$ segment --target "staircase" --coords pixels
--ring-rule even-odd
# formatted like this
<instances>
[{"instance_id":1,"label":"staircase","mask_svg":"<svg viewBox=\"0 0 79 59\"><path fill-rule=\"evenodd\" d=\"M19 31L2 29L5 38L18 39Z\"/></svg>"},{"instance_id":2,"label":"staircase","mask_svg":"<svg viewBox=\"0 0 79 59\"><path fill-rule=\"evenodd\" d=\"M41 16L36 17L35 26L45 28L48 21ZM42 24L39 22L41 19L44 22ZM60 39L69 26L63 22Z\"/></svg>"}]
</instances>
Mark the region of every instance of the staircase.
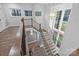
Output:
<instances>
[{"instance_id":1,"label":"staircase","mask_svg":"<svg viewBox=\"0 0 79 59\"><path fill-rule=\"evenodd\" d=\"M55 45L53 41L54 40L50 40L48 32L44 31L43 30L40 34L41 39L45 40L42 42L44 42L44 46L46 51L46 54L49 56L58 56L58 49Z\"/></svg>"},{"instance_id":2,"label":"staircase","mask_svg":"<svg viewBox=\"0 0 79 59\"><path fill-rule=\"evenodd\" d=\"M40 24L35 21L33 19L29 19L30 22L28 22L28 23L31 23L29 25L27 23L25 23L26 25L23 26L25 30L25 27L28 27L29 28L29 27L34 29L40 32L40 43L41 43L40 46L37 46L38 48L35 47L35 52L34 53L32 53L33 51L29 49L29 50L26 49L25 47L26 46L28 48L28 44L27 45L25 45L27 43L23 42L21 43L22 46L21 47L22 47L21 49L23 50L21 50L22 55L28 54L27 53L23 54L25 49L26 50L30 52L28 53L29 55L42 55L42 56L58 56L59 54L58 54L58 49L54 43L53 40L50 40L50 38L48 32L44 30L42 30L42 28L41 28L41 24ZM23 39L21 39L25 41L25 38L23 36L25 35L22 34L23 36L22 35ZM23 19L23 24L25 20L26 20L26 22L28 21L26 19ZM24 32L26 31L24 30ZM33 48L30 48L33 49ZM41 49L43 49L41 50ZM27 37L27 36L26 36ZM24 46L25 45L25 46ZM42 53L43 52L43 53Z\"/></svg>"}]
</instances>

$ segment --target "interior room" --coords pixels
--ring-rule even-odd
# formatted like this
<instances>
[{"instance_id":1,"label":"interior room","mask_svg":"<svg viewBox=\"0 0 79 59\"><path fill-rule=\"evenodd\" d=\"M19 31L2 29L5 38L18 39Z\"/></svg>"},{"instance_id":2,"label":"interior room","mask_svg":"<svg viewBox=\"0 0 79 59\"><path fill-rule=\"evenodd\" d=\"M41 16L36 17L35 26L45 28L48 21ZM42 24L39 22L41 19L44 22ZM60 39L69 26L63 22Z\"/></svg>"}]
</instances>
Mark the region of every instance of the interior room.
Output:
<instances>
[{"instance_id":1,"label":"interior room","mask_svg":"<svg viewBox=\"0 0 79 59\"><path fill-rule=\"evenodd\" d=\"M78 37L79 33L78 32L79 28L77 27L79 23L78 20L79 22L79 4L77 3L0 3L0 56L79 56L79 35Z\"/></svg>"}]
</instances>

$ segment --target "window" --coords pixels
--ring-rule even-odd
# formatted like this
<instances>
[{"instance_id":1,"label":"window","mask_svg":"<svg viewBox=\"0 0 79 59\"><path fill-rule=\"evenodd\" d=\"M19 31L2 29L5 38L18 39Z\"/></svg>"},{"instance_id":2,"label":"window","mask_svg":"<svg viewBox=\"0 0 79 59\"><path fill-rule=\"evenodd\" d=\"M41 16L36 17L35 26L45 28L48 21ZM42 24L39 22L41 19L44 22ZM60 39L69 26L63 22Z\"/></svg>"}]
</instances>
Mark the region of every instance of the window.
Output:
<instances>
[{"instance_id":1,"label":"window","mask_svg":"<svg viewBox=\"0 0 79 59\"><path fill-rule=\"evenodd\" d=\"M17 10L17 16L21 16L21 10Z\"/></svg>"},{"instance_id":2,"label":"window","mask_svg":"<svg viewBox=\"0 0 79 59\"><path fill-rule=\"evenodd\" d=\"M12 16L16 16L16 14L15 9L12 9L11 14Z\"/></svg>"},{"instance_id":3,"label":"window","mask_svg":"<svg viewBox=\"0 0 79 59\"><path fill-rule=\"evenodd\" d=\"M62 24L61 29L63 31L65 31L68 21L69 16L71 11L71 9L67 9L66 11L65 9L65 14L64 15Z\"/></svg>"},{"instance_id":4,"label":"window","mask_svg":"<svg viewBox=\"0 0 79 59\"><path fill-rule=\"evenodd\" d=\"M25 11L25 16L32 16L32 11L29 11L25 10L24 13Z\"/></svg>"},{"instance_id":5,"label":"window","mask_svg":"<svg viewBox=\"0 0 79 59\"><path fill-rule=\"evenodd\" d=\"M64 11L62 10L62 11L59 11L57 12L56 23L55 23L55 27L56 29L59 29L59 26L60 26L60 31L63 31L61 32L62 33L62 35L60 33L54 31L54 34L53 34L53 41L54 41L54 43L56 43L57 46L58 47L60 48L61 45L63 43L64 37L63 37L63 34L65 30L68 22L69 14L70 15L71 9L68 9ZM64 12L64 17L63 17L63 20L62 23L60 24L61 16L63 11ZM62 32L63 32L63 33Z\"/></svg>"},{"instance_id":6,"label":"window","mask_svg":"<svg viewBox=\"0 0 79 59\"><path fill-rule=\"evenodd\" d=\"M21 16L21 10L19 9L11 9L11 15L14 16Z\"/></svg>"},{"instance_id":7,"label":"window","mask_svg":"<svg viewBox=\"0 0 79 59\"><path fill-rule=\"evenodd\" d=\"M71 11L71 9L67 9L65 12L64 16L63 21L68 21L69 16Z\"/></svg>"},{"instance_id":8,"label":"window","mask_svg":"<svg viewBox=\"0 0 79 59\"><path fill-rule=\"evenodd\" d=\"M41 16L41 11L36 11L35 14L35 16Z\"/></svg>"},{"instance_id":9,"label":"window","mask_svg":"<svg viewBox=\"0 0 79 59\"><path fill-rule=\"evenodd\" d=\"M71 9L67 9L66 11L65 9L65 12L62 23L61 27L61 31L63 31L64 32L66 28L68 22L69 14L70 16ZM60 35L59 33L58 41L57 42L57 46L60 47L64 39L63 35Z\"/></svg>"},{"instance_id":10,"label":"window","mask_svg":"<svg viewBox=\"0 0 79 59\"><path fill-rule=\"evenodd\" d=\"M55 28L58 29L59 29L59 25L62 13L62 11L57 11L56 21L55 24Z\"/></svg>"}]
</instances>

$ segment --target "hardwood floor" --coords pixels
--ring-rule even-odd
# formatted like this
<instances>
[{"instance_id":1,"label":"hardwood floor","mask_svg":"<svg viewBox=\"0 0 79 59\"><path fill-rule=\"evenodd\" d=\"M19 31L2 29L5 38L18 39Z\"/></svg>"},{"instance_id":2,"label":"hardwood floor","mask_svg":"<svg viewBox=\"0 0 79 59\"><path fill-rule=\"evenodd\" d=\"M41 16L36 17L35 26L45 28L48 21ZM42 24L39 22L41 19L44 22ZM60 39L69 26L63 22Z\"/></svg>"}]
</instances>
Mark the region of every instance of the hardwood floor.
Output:
<instances>
[{"instance_id":1,"label":"hardwood floor","mask_svg":"<svg viewBox=\"0 0 79 59\"><path fill-rule=\"evenodd\" d=\"M0 56L4 56L13 55L19 55L19 51L20 45L19 47L20 43L19 40L20 42L20 37L17 37L16 35L18 28L16 27L10 27L4 30L5 31L0 32ZM13 52L14 51L16 52Z\"/></svg>"},{"instance_id":2,"label":"hardwood floor","mask_svg":"<svg viewBox=\"0 0 79 59\"><path fill-rule=\"evenodd\" d=\"M16 35L18 30L18 27L10 27L4 30L5 31L0 32L0 56L20 56L20 45L21 37L17 37ZM43 48L41 48L35 43L31 43L33 44L29 44L29 50L33 51L32 52L31 55L34 56L44 56L44 52ZM78 49L72 52L69 56L79 56L79 47Z\"/></svg>"},{"instance_id":3,"label":"hardwood floor","mask_svg":"<svg viewBox=\"0 0 79 59\"><path fill-rule=\"evenodd\" d=\"M76 50L72 52L69 56L79 56L79 48L76 49Z\"/></svg>"},{"instance_id":4,"label":"hardwood floor","mask_svg":"<svg viewBox=\"0 0 79 59\"><path fill-rule=\"evenodd\" d=\"M18 30L18 27L10 27L4 30L5 31L0 32L0 56L20 56L20 45L21 37L17 37L16 35ZM43 56L44 54L43 49L39 47L36 43L31 43L33 44L29 44L29 49L32 49L33 51L32 57L33 56Z\"/></svg>"},{"instance_id":5,"label":"hardwood floor","mask_svg":"<svg viewBox=\"0 0 79 59\"><path fill-rule=\"evenodd\" d=\"M29 47L29 52L30 50L29 55L32 56L45 56L45 53L43 48L38 46L36 42L35 42L33 43L32 43L28 45ZM31 51L31 55L30 53Z\"/></svg>"}]
</instances>

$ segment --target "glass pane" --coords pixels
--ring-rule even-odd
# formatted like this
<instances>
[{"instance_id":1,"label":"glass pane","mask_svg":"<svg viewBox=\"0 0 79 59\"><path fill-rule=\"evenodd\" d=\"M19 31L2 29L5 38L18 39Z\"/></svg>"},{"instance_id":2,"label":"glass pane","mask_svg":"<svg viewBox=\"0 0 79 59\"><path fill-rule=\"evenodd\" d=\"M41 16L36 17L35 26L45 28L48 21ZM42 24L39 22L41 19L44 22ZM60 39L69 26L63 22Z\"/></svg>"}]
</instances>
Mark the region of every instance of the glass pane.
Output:
<instances>
[{"instance_id":1,"label":"glass pane","mask_svg":"<svg viewBox=\"0 0 79 59\"><path fill-rule=\"evenodd\" d=\"M69 16L71 11L69 8L67 11L66 9L64 16L63 21L68 21Z\"/></svg>"},{"instance_id":2,"label":"glass pane","mask_svg":"<svg viewBox=\"0 0 79 59\"><path fill-rule=\"evenodd\" d=\"M11 15L14 16L21 16L21 10L17 9L12 9L11 11Z\"/></svg>"},{"instance_id":3,"label":"glass pane","mask_svg":"<svg viewBox=\"0 0 79 59\"><path fill-rule=\"evenodd\" d=\"M58 11L57 14L55 25L55 28L58 29L59 28L59 24L62 12L63 11Z\"/></svg>"},{"instance_id":4,"label":"glass pane","mask_svg":"<svg viewBox=\"0 0 79 59\"><path fill-rule=\"evenodd\" d=\"M61 35L60 34L57 42L57 46L60 47L63 41L63 36Z\"/></svg>"},{"instance_id":5,"label":"glass pane","mask_svg":"<svg viewBox=\"0 0 79 59\"><path fill-rule=\"evenodd\" d=\"M25 11L25 16L28 16L28 11Z\"/></svg>"},{"instance_id":6,"label":"glass pane","mask_svg":"<svg viewBox=\"0 0 79 59\"><path fill-rule=\"evenodd\" d=\"M21 16L21 10L18 10L18 16Z\"/></svg>"},{"instance_id":7,"label":"glass pane","mask_svg":"<svg viewBox=\"0 0 79 59\"><path fill-rule=\"evenodd\" d=\"M19 14L18 10L16 10L17 12L17 16L19 16Z\"/></svg>"},{"instance_id":8,"label":"glass pane","mask_svg":"<svg viewBox=\"0 0 79 59\"><path fill-rule=\"evenodd\" d=\"M32 16L32 11L28 11L28 16Z\"/></svg>"},{"instance_id":9,"label":"glass pane","mask_svg":"<svg viewBox=\"0 0 79 59\"><path fill-rule=\"evenodd\" d=\"M69 16L71 11L69 8L68 10L66 10L64 15L63 22L61 28L62 31L65 31L68 21Z\"/></svg>"},{"instance_id":10,"label":"glass pane","mask_svg":"<svg viewBox=\"0 0 79 59\"><path fill-rule=\"evenodd\" d=\"M11 12L12 16L16 16L16 12L15 9L11 9L13 10Z\"/></svg>"},{"instance_id":11,"label":"glass pane","mask_svg":"<svg viewBox=\"0 0 79 59\"><path fill-rule=\"evenodd\" d=\"M35 14L35 16L41 16L41 12L40 11L36 11Z\"/></svg>"},{"instance_id":12,"label":"glass pane","mask_svg":"<svg viewBox=\"0 0 79 59\"><path fill-rule=\"evenodd\" d=\"M32 16L32 11L29 11L25 10L25 16Z\"/></svg>"}]
</instances>

